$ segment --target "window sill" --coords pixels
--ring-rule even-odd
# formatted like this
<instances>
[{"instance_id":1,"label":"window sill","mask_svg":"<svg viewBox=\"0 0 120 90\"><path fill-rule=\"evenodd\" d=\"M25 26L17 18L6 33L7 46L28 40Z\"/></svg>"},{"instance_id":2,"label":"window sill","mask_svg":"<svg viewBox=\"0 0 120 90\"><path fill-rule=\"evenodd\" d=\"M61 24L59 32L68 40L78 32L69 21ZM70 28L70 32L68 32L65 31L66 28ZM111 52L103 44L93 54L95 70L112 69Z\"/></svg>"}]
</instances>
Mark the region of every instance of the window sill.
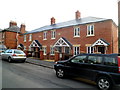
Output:
<instances>
[{"instance_id":1,"label":"window sill","mask_svg":"<svg viewBox=\"0 0 120 90\"><path fill-rule=\"evenodd\" d=\"M56 38L51 38L52 40Z\"/></svg>"},{"instance_id":2,"label":"window sill","mask_svg":"<svg viewBox=\"0 0 120 90\"><path fill-rule=\"evenodd\" d=\"M94 37L96 35L88 35L85 37Z\"/></svg>"},{"instance_id":3,"label":"window sill","mask_svg":"<svg viewBox=\"0 0 120 90\"><path fill-rule=\"evenodd\" d=\"M77 38L81 36L79 36L74 36L74 38Z\"/></svg>"},{"instance_id":4,"label":"window sill","mask_svg":"<svg viewBox=\"0 0 120 90\"><path fill-rule=\"evenodd\" d=\"M44 39L42 40L46 40L48 39Z\"/></svg>"},{"instance_id":5,"label":"window sill","mask_svg":"<svg viewBox=\"0 0 120 90\"><path fill-rule=\"evenodd\" d=\"M51 54L49 55L54 56L56 54Z\"/></svg>"}]
</instances>

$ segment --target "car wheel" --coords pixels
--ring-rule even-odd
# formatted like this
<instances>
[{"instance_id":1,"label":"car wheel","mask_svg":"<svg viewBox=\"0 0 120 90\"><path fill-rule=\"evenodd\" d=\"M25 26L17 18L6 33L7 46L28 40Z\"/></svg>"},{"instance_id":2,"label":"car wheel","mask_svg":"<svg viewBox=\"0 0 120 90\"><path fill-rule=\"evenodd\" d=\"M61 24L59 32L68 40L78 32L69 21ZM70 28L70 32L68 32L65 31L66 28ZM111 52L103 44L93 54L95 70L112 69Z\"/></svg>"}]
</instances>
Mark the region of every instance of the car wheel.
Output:
<instances>
[{"instance_id":1,"label":"car wheel","mask_svg":"<svg viewBox=\"0 0 120 90\"><path fill-rule=\"evenodd\" d=\"M8 61L10 64L12 61L12 60L9 56Z\"/></svg>"},{"instance_id":2,"label":"car wheel","mask_svg":"<svg viewBox=\"0 0 120 90\"><path fill-rule=\"evenodd\" d=\"M113 86L109 78L105 77L99 77L97 80L97 87L101 90L108 90L112 89L112 85Z\"/></svg>"},{"instance_id":3,"label":"car wheel","mask_svg":"<svg viewBox=\"0 0 120 90\"><path fill-rule=\"evenodd\" d=\"M65 73L63 69L57 69L56 72L56 76L59 78L64 78L65 77Z\"/></svg>"}]
</instances>

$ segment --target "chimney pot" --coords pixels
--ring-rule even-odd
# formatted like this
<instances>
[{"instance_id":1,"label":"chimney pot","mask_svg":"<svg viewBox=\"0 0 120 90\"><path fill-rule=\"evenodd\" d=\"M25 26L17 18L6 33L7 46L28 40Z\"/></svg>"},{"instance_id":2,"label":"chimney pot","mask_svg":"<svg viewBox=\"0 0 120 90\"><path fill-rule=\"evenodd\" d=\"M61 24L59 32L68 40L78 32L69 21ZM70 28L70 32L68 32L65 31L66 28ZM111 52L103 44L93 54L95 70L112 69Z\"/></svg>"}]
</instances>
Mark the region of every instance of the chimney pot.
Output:
<instances>
[{"instance_id":1,"label":"chimney pot","mask_svg":"<svg viewBox=\"0 0 120 90\"><path fill-rule=\"evenodd\" d=\"M20 31L21 33L25 33L25 26L26 28L25 24L21 24Z\"/></svg>"},{"instance_id":2,"label":"chimney pot","mask_svg":"<svg viewBox=\"0 0 120 90\"><path fill-rule=\"evenodd\" d=\"M51 19L51 25L55 24L55 18L53 16Z\"/></svg>"},{"instance_id":3,"label":"chimney pot","mask_svg":"<svg viewBox=\"0 0 120 90\"><path fill-rule=\"evenodd\" d=\"M81 18L81 14L78 9L76 12L76 19L80 19Z\"/></svg>"},{"instance_id":4,"label":"chimney pot","mask_svg":"<svg viewBox=\"0 0 120 90\"><path fill-rule=\"evenodd\" d=\"M14 21L10 21L9 27L13 26L17 26L17 23Z\"/></svg>"}]
</instances>

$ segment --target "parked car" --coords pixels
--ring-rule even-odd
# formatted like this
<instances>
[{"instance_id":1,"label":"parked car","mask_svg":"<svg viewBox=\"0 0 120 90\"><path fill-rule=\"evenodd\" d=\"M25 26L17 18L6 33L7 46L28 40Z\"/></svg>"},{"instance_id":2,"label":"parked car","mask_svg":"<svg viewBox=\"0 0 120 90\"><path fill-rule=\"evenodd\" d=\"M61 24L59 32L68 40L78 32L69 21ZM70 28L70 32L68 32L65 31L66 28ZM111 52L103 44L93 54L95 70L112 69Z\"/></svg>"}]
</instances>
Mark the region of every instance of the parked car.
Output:
<instances>
[{"instance_id":1,"label":"parked car","mask_svg":"<svg viewBox=\"0 0 120 90\"><path fill-rule=\"evenodd\" d=\"M0 56L3 54L4 50L2 49L0 49Z\"/></svg>"},{"instance_id":2,"label":"parked car","mask_svg":"<svg viewBox=\"0 0 120 90\"><path fill-rule=\"evenodd\" d=\"M6 46L2 44L0 46L0 57L2 53L6 50Z\"/></svg>"},{"instance_id":3,"label":"parked car","mask_svg":"<svg viewBox=\"0 0 120 90\"><path fill-rule=\"evenodd\" d=\"M56 72L56 76L59 78L63 78L69 75L80 77L91 80L96 82L97 87L102 90L106 90L110 89L115 85L120 85L120 55L116 54L81 54L76 56L75 56L71 58L68 60L60 61L56 62L56 65L55 63L54 68Z\"/></svg>"},{"instance_id":4,"label":"parked car","mask_svg":"<svg viewBox=\"0 0 120 90\"><path fill-rule=\"evenodd\" d=\"M4 51L1 56L2 58L2 60L8 60L8 62L16 61L20 61L25 62L26 58L26 56L24 52L20 50L14 49L9 49L5 51Z\"/></svg>"}]
</instances>

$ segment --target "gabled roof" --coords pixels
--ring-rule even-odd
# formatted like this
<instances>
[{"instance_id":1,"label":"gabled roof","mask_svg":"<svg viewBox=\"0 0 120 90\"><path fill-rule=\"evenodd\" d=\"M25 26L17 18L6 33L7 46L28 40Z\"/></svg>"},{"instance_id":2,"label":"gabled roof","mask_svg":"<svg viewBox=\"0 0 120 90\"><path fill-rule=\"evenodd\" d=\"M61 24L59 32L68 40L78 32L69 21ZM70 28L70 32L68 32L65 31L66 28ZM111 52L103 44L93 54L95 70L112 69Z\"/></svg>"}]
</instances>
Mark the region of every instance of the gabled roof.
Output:
<instances>
[{"instance_id":1,"label":"gabled roof","mask_svg":"<svg viewBox=\"0 0 120 90\"><path fill-rule=\"evenodd\" d=\"M20 44L16 47L20 48L24 48L24 45L22 44Z\"/></svg>"},{"instance_id":2,"label":"gabled roof","mask_svg":"<svg viewBox=\"0 0 120 90\"><path fill-rule=\"evenodd\" d=\"M72 47L72 45L68 40L63 37L62 37L52 46L55 47L62 47L63 46L68 47Z\"/></svg>"},{"instance_id":3,"label":"gabled roof","mask_svg":"<svg viewBox=\"0 0 120 90\"><path fill-rule=\"evenodd\" d=\"M57 29L65 27L73 26L77 25L90 23L99 22L107 20L111 20L112 19L108 19L93 17L84 17L86 18L81 18L77 20L76 19L64 22L58 23L51 25L47 25L34 30L30 31L24 34L34 33L48 30Z\"/></svg>"},{"instance_id":4,"label":"gabled roof","mask_svg":"<svg viewBox=\"0 0 120 90\"><path fill-rule=\"evenodd\" d=\"M92 46L101 45L106 46L110 45L107 41L101 38L97 40Z\"/></svg>"},{"instance_id":5,"label":"gabled roof","mask_svg":"<svg viewBox=\"0 0 120 90\"><path fill-rule=\"evenodd\" d=\"M20 28L18 26L14 25L10 27L5 29L5 30L15 32L20 32Z\"/></svg>"},{"instance_id":6,"label":"gabled roof","mask_svg":"<svg viewBox=\"0 0 120 90\"><path fill-rule=\"evenodd\" d=\"M42 45L40 44L38 40L34 40L30 45L30 47L37 47L41 48Z\"/></svg>"}]
</instances>

